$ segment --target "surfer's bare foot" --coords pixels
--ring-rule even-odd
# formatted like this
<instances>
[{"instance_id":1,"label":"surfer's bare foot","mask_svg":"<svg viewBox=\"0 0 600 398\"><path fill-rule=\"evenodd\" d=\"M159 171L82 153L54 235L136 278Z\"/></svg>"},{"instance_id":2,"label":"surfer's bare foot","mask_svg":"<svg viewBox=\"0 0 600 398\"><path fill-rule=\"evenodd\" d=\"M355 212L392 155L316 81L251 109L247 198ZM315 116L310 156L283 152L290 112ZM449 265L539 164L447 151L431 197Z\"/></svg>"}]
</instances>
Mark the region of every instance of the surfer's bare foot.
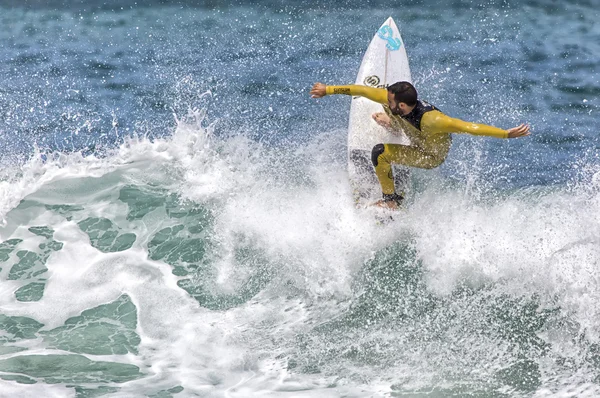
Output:
<instances>
[{"instance_id":1,"label":"surfer's bare foot","mask_svg":"<svg viewBox=\"0 0 600 398\"><path fill-rule=\"evenodd\" d=\"M389 116L385 113L384 112L380 112L378 113L374 113L372 116L376 123L383 127L387 128L391 128L391 120Z\"/></svg>"},{"instance_id":2,"label":"surfer's bare foot","mask_svg":"<svg viewBox=\"0 0 600 398\"><path fill-rule=\"evenodd\" d=\"M372 204L372 206L374 206L386 209L393 210L398 210L399 206L397 202L393 200L389 200L381 199Z\"/></svg>"}]
</instances>

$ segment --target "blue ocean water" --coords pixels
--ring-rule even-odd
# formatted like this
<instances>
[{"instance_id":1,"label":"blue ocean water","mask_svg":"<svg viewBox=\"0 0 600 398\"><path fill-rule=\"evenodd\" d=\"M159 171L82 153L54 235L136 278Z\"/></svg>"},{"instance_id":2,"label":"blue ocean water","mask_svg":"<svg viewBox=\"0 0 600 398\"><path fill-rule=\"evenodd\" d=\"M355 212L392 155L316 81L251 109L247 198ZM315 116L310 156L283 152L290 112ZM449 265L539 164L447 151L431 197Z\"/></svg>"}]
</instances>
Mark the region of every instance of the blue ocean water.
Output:
<instances>
[{"instance_id":1,"label":"blue ocean water","mask_svg":"<svg viewBox=\"0 0 600 398\"><path fill-rule=\"evenodd\" d=\"M399 5L381 2L272 2L120 2L0 2L0 396L247 397L544 396L577 397L600 395L600 167L599 158L600 29L597 2L419 1ZM340 95L314 100L307 95L313 83L352 84L367 45L383 21L390 15L397 21L409 56L413 79L421 96L452 116L506 128L528 122L533 135L513 141L456 134L449 158L439 169L413 171L407 209L393 221L379 226L370 212L353 208L346 167L346 137L350 99Z\"/></svg>"}]
</instances>

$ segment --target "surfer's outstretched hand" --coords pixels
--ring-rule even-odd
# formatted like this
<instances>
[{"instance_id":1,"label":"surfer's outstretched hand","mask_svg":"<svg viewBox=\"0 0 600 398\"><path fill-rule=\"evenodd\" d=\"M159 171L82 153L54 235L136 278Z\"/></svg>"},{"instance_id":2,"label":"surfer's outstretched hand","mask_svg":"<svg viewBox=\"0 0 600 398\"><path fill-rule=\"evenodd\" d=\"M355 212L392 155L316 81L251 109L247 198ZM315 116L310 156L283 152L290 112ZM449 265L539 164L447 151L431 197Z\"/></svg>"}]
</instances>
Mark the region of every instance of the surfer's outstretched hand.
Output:
<instances>
[{"instance_id":1,"label":"surfer's outstretched hand","mask_svg":"<svg viewBox=\"0 0 600 398\"><path fill-rule=\"evenodd\" d=\"M391 120L389 116L385 113L384 112L380 112L378 113L374 113L372 116L376 123L385 128L390 129L391 127Z\"/></svg>"},{"instance_id":2,"label":"surfer's outstretched hand","mask_svg":"<svg viewBox=\"0 0 600 398\"><path fill-rule=\"evenodd\" d=\"M530 133L530 126L526 124L522 124L518 126L507 130L508 132L508 138L515 138L529 135Z\"/></svg>"},{"instance_id":3,"label":"surfer's outstretched hand","mask_svg":"<svg viewBox=\"0 0 600 398\"><path fill-rule=\"evenodd\" d=\"M311 98L320 98L325 96L326 94L326 85L322 83L316 82L313 86L310 92Z\"/></svg>"}]
</instances>

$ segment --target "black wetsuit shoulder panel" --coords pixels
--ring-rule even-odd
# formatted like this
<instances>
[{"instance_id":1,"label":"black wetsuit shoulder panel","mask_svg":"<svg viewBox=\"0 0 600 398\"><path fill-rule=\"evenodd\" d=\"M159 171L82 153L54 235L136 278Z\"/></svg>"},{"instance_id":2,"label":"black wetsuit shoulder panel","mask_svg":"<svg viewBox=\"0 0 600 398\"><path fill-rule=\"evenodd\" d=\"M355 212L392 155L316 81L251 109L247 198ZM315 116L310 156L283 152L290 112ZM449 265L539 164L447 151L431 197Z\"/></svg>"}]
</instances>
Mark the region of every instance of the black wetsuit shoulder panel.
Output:
<instances>
[{"instance_id":1,"label":"black wetsuit shoulder panel","mask_svg":"<svg viewBox=\"0 0 600 398\"><path fill-rule=\"evenodd\" d=\"M418 100L416 105L411 112L407 115L401 116L417 129L421 131L421 121L424 114L431 111L438 110L436 107L426 102Z\"/></svg>"}]
</instances>

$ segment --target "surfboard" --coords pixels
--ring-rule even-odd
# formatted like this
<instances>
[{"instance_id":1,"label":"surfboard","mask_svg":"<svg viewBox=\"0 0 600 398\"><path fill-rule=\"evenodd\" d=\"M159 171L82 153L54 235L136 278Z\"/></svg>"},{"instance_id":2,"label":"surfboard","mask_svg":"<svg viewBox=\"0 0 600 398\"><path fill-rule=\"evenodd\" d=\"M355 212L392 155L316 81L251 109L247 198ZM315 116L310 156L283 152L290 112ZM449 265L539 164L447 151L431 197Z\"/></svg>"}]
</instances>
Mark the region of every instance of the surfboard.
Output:
<instances>
[{"instance_id":1,"label":"surfboard","mask_svg":"<svg viewBox=\"0 0 600 398\"><path fill-rule=\"evenodd\" d=\"M381 189L375 174L371 159L372 148L379 143L394 143L407 145L411 141L401 132L391 132L377 124L372 118L372 114L383 111L382 105L361 97L353 97L351 104L348 132L348 169L355 202L359 206L366 204L375 199L381 199ZM389 17L378 30L372 39L363 57L357 76L355 84L384 88L398 81L407 81L412 82L407 54L399 31L392 17ZM407 188L408 176L408 167L394 166L394 176L397 192L405 192Z\"/></svg>"}]
</instances>

